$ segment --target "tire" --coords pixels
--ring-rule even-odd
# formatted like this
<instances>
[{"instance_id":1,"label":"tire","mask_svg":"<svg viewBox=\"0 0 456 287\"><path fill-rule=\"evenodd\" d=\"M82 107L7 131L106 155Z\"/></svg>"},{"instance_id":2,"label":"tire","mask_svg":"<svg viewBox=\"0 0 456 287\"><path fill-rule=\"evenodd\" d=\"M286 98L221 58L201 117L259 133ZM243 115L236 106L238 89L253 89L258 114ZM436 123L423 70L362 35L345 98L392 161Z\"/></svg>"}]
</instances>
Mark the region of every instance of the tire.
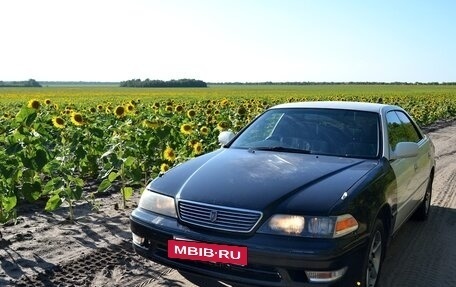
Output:
<instances>
[{"instance_id":1,"label":"tire","mask_svg":"<svg viewBox=\"0 0 456 287\"><path fill-rule=\"evenodd\" d=\"M422 202L413 215L414 219L421 221L425 221L428 217L429 216L430 206L432 194L432 189L433 177L431 174L426 190L425 195Z\"/></svg>"},{"instance_id":2,"label":"tire","mask_svg":"<svg viewBox=\"0 0 456 287\"><path fill-rule=\"evenodd\" d=\"M374 227L369 239L368 250L366 255L366 259L364 271L364 281L362 286L370 287L374 287L378 286L382 264L383 262L386 249L386 242L385 231L383 223L380 219L377 219Z\"/></svg>"}]
</instances>

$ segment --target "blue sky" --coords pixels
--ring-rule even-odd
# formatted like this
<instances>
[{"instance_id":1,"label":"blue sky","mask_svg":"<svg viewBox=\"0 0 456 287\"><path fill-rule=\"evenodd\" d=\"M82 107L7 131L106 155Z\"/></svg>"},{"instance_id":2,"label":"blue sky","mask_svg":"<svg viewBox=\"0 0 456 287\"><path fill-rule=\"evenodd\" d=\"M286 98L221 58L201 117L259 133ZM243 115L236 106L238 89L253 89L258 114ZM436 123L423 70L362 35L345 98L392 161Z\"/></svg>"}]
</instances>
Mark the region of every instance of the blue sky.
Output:
<instances>
[{"instance_id":1,"label":"blue sky","mask_svg":"<svg viewBox=\"0 0 456 287\"><path fill-rule=\"evenodd\" d=\"M209 82L306 81L355 81L456 82L456 1L432 0L398 1L336 1L316 0L312 1L232 0L127 0L123 1L81 0L1 0L0 8L0 80L23 80L31 78L41 81L120 81L135 78L165 79L194 78Z\"/></svg>"}]
</instances>

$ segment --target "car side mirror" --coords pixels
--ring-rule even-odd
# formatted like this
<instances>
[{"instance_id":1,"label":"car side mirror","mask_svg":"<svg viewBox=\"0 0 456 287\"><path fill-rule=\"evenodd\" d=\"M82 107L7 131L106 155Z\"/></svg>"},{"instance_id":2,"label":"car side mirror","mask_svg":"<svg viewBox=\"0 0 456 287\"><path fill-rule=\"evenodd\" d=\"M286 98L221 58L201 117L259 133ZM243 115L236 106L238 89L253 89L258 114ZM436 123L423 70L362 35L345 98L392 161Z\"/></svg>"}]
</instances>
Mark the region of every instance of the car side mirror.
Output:
<instances>
[{"instance_id":1,"label":"car side mirror","mask_svg":"<svg viewBox=\"0 0 456 287\"><path fill-rule=\"evenodd\" d=\"M234 137L236 135L230 130L228 131L223 131L219 134L218 139L220 145L223 146L230 142Z\"/></svg>"},{"instance_id":2,"label":"car side mirror","mask_svg":"<svg viewBox=\"0 0 456 287\"><path fill-rule=\"evenodd\" d=\"M417 156L418 154L418 144L413 142L399 142L396 146L392 159L408 158Z\"/></svg>"}]
</instances>

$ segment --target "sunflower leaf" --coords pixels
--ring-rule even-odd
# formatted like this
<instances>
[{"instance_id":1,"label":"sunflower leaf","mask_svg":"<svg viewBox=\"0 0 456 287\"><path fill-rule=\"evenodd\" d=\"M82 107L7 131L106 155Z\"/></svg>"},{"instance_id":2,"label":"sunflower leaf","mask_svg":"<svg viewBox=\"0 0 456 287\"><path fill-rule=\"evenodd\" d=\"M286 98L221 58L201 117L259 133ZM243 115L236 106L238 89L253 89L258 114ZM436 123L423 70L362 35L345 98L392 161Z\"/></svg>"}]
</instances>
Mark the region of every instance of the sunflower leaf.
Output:
<instances>
[{"instance_id":1,"label":"sunflower leaf","mask_svg":"<svg viewBox=\"0 0 456 287\"><path fill-rule=\"evenodd\" d=\"M110 186L111 188L111 181L110 183L109 179L104 179L100 184L98 188L98 192L102 192L106 191Z\"/></svg>"}]
</instances>

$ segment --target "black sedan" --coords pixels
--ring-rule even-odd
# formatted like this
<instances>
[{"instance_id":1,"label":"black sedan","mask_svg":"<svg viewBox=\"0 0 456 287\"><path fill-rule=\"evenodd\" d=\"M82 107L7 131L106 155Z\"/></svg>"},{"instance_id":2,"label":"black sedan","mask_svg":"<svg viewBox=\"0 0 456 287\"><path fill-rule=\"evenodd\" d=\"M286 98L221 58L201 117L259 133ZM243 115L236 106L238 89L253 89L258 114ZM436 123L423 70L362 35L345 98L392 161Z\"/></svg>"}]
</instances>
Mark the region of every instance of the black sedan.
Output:
<instances>
[{"instance_id":1,"label":"black sedan","mask_svg":"<svg viewBox=\"0 0 456 287\"><path fill-rule=\"evenodd\" d=\"M220 136L222 147L216 151L197 157L172 169L153 180L143 193L138 207L130 214L134 251L150 259L177 269L226 281L262 286L376 286L389 240L400 227L412 216L422 220L428 218L435 165L434 146L409 115L400 107L381 104L346 102L305 102L279 105L267 110L237 134L223 132Z\"/></svg>"}]
</instances>

